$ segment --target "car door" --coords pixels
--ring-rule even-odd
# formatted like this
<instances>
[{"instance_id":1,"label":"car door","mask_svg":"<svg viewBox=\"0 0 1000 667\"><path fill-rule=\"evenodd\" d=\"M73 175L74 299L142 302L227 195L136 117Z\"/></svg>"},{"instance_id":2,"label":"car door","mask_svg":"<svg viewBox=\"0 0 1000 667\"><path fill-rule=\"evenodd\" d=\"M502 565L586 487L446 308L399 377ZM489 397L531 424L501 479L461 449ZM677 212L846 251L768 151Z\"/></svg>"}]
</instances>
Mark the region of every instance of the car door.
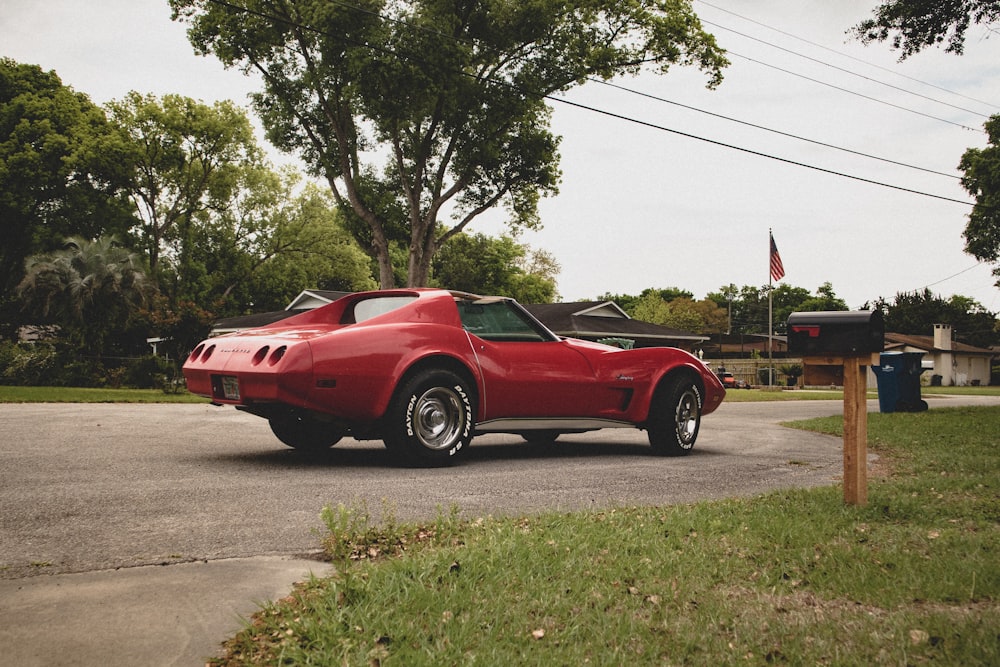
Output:
<instances>
[{"instance_id":1,"label":"car door","mask_svg":"<svg viewBox=\"0 0 1000 667\"><path fill-rule=\"evenodd\" d=\"M460 305L463 325L470 334L470 341L477 358L483 378L483 394L481 398L485 419L528 417L573 417L593 415L595 371L584 356L546 330L515 304L505 300L493 300Z\"/></svg>"},{"instance_id":2,"label":"car door","mask_svg":"<svg viewBox=\"0 0 1000 667\"><path fill-rule=\"evenodd\" d=\"M486 419L521 417L573 417L593 415L595 391L593 370L585 358L578 352L561 341L520 342L514 341L487 341L473 337L482 371L484 388L484 410Z\"/></svg>"}]
</instances>

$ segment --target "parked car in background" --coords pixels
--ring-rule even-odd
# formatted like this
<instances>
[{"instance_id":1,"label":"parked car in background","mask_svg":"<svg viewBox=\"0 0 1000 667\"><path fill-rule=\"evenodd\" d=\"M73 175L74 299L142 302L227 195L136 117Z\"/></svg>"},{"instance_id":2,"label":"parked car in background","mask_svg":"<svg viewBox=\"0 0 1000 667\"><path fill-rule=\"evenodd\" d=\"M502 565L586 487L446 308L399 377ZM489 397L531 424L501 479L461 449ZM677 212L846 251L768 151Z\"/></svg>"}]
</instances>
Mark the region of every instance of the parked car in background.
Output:
<instances>
[{"instance_id":1,"label":"parked car in background","mask_svg":"<svg viewBox=\"0 0 1000 667\"><path fill-rule=\"evenodd\" d=\"M189 391L266 419L275 436L286 445L303 450L326 449L347 435L359 439L379 439L403 461L426 466L450 463L466 451L473 436L484 433L516 433L531 441L551 441L563 434L617 427L645 429L654 454L685 455L694 447L702 417L720 406L726 391L717 377L695 356L675 348L622 349L597 343L557 337L512 299L424 288L367 292L348 295L328 305L266 326L205 340L192 351L183 367Z\"/></svg>"},{"instance_id":2,"label":"parked car in background","mask_svg":"<svg viewBox=\"0 0 1000 667\"><path fill-rule=\"evenodd\" d=\"M719 370L716 374L723 385L726 389L738 389L742 388L749 389L750 385L746 381L736 378L733 373L723 370Z\"/></svg>"}]
</instances>

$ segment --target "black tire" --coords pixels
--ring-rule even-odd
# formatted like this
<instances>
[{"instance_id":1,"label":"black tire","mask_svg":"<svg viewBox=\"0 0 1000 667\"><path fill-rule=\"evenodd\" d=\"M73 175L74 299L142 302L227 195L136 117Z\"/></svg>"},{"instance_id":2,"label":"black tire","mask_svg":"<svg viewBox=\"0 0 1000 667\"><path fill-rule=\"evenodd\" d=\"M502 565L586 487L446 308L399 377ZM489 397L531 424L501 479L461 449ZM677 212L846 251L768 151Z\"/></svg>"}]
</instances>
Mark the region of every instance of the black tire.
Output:
<instances>
[{"instance_id":1,"label":"black tire","mask_svg":"<svg viewBox=\"0 0 1000 667\"><path fill-rule=\"evenodd\" d=\"M336 444L342 439L343 435L333 424L306 417L292 415L284 417L275 417L268 420L273 433L282 443L297 450L308 452L316 452L328 449Z\"/></svg>"},{"instance_id":2,"label":"black tire","mask_svg":"<svg viewBox=\"0 0 1000 667\"><path fill-rule=\"evenodd\" d=\"M669 380L656 391L650 406L650 412L647 424L649 442L655 454L666 456L681 456L689 454L695 444L700 426L702 406L702 394L697 384L688 377L680 376Z\"/></svg>"},{"instance_id":3,"label":"black tire","mask_svg":"<svg viewBox=\"0 0 1000 667\"><path fill-rule=\"evenodd\" d=\"M386 446L412 464L427 466L441 466L450 464L468 448L474 430L475 418L472 395L466 381L454 373L446 370L427 370L417 374L404 383L394 397L386 414L384 437Z\"/></svg>"}]
</instances>

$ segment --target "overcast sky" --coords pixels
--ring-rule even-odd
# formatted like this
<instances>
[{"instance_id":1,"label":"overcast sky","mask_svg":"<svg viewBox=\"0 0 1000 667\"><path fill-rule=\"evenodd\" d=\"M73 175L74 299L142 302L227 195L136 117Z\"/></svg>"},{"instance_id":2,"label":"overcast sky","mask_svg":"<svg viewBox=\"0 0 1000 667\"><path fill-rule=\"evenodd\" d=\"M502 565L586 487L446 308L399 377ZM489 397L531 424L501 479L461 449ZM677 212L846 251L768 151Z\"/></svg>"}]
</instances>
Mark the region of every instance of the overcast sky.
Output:
<instances>
[{"instance_id":1,"label":"overcast sky","mask_svg":"<svg viewBox=\"0 0 1000 667\"><path fill-rule=\"evenodd\" d=\"M555 102L554 131L561 136L563 178L559 196L541 201L544 230L523 234L519 240L552 253L560 263L559 292L564 300L591 299L606 292L634 294L647 287L680 287L700 298L724 285L766 285L768 281L768 228L772 229L787 273L783 282L813 291L826 281L853 309L872 299L928 288L946 298L956 293L976 299L991 311L1000 311L1000 293L988 268L964 253L962 235L971 200L959 184L957 165L964 150L988 145L981 126L989 115L1000 112L1000 34L978 27L971 28L964 57L933 49L899 62L886 45L861 46L844 34L877 4L876 0L805 1L799 0L694 0L694 8L731 57L725 80L715 92L704 89L705 77L695 69L675 68L667 76L649 75L614 82L635 92L590 83L565 95L568 101L639 122ZM167 0L5 0L0 5L0 55L56 71L65 84L103 104L132 90L159 95L177 93L205 101L229 98L244 106L255 83L234 70L225 71L214 57L195 57L182 25L170 21ZM851 179L719 145L725 144L826 170L943 197L935 198ZM503 230L502 216L492 215L469 230L497 234ZM822 143L921 168L893 164L818 145Z\"/></svg>"}]
</instances>

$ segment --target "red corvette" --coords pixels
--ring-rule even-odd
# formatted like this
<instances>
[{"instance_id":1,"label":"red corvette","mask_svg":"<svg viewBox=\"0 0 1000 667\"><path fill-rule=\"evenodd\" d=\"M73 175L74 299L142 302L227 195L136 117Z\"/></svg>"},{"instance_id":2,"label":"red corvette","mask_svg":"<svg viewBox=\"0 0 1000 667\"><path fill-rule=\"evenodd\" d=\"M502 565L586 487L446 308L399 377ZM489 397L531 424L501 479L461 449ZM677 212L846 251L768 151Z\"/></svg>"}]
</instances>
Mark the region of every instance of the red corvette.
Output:
<instances>
[{"instance_id":1,"label":"red corvette","mask_svg":"<svg viewBox=\"0 0 1000 667\"><path fill-rule=\"evenodd\" d=\"M702 415L716 410L726 393L718 378L694 356L675 348L624 349L556 336L512 299L428 289L402 289L352 294L323 307L263 327L209 339L199 344L185 361L184 374L190 391L267 419L274 434L286 445L303 450L326 449L347 435L360 439L380 439L404 460L421 465L442 465L465 452L474 434L498 432L519 434L529 441L552 441L559 435L613 427L632 427L646 430L654 454L687 455L696 441Z\"/></svg>"}]
</instances>

